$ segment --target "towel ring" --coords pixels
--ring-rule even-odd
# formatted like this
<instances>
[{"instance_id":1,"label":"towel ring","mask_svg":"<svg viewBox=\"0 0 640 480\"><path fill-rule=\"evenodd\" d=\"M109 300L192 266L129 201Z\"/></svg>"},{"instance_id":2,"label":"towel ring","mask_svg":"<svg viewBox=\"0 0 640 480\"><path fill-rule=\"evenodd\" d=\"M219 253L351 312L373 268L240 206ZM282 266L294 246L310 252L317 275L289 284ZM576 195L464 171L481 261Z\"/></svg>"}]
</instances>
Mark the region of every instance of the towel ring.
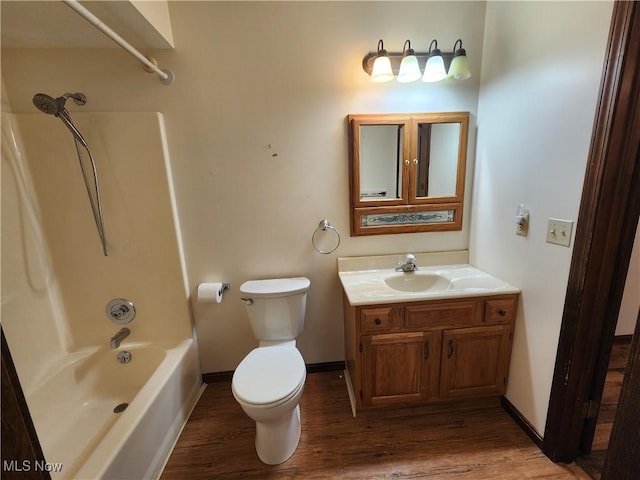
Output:
<instances>
[{"instance_id":1,"label":"towel ring","mask_svg":"<svg viewBox=\"0 0 640 480\"><path fill-rule=\"evenodd\" d=\"M319 224L318 228L314 232L312 236L312 244L314 248L318 253L323 254L329 254L333 252L337 249L340 244L340 235L337 229L330 224L328 220L324 219ZM335 233L337 241L336 245L332 249L326 250L319 249L316 243L316 235L321 231L326 231L330 230Z\"/></svg>"}]
</instances>

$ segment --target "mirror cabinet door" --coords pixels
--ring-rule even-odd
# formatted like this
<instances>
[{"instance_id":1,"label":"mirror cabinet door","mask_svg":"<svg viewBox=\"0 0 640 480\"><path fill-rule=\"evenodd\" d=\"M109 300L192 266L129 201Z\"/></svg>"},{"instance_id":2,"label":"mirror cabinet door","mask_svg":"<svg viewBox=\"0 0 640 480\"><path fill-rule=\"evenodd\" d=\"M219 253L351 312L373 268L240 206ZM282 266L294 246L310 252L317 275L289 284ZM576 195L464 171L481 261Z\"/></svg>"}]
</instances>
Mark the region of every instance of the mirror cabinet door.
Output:
<instances>
[{"instance_id":1,"label":"mirror cabinet door","mask_svg":"<svg viewBox=\"0 0 640 480\"><path fill-rule=\"evenodd\" d=\"M361 202L367 203L378 200L395 200L403 198L402 186L403 174L403 137L407 133L404 125L360 125L360 187L359 198Z\"/></svg>"},{"instance_id":2,"label":"mirror cabinet door","mask_svg":"<svg viewBox=\"0 0 640 480\"><path fill-rule=\"evenodd\" d=\"M363 115L353 120L351 126L353 141L351 147L351 154L353 161L353 178L352 199L353 205L368 207L379 205L395 205L406 204L408 200L410 141L410 125L409 118L388 118L384 115L377 115L373 116Z\"/></svg>"},{"instance_id":3,"label":"mirror cabinet door","mask_svg":"<svg viewBox=\"0 0 640 480\"><path fill-rule=\"evenodd\" d=\"M465 161L460 154L459 142L461 127L461 123L431 123L419 121L415 121L412 131L416 136L416 146L415 155L412 159L412 181L410 185L410 202L415 203L431 202L436 199L440 201L462 201L458 197L458 164ZM464 181L463 177L460 181Z\"/></svg>"}]
</instances>

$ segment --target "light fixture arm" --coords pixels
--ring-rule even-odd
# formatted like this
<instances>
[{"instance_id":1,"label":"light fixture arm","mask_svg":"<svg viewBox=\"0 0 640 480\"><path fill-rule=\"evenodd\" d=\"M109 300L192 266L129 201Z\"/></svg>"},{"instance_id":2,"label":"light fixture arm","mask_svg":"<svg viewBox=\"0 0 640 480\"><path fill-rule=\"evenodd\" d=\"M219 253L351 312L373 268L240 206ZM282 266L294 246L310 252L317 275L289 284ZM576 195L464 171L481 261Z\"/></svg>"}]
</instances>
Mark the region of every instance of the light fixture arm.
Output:
<instances>
[{"instance_id":1,"label":"light fixture arm","mask_svg":"<svg viewBox=\"0 0 640 480\"><path fill-rule=\"evenodd\" d=\"M410 40L406 40L404 43L403 47L402 56L411 55L415 54L414 50L411 48L411 44Z\"/></svg>"}]
</instances>

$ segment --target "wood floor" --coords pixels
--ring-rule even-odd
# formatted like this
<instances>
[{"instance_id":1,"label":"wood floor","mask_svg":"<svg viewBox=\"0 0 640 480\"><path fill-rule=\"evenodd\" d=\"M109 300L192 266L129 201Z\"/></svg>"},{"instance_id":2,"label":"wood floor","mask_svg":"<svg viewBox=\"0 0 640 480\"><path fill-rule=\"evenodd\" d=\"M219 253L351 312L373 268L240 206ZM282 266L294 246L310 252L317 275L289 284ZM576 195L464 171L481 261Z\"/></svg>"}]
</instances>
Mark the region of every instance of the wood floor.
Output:
<instances>
[{"instance_id":1,"label":"wood floor","mask_svg":"<svg viewBox=\"0 0 640 480\"><path fill-rule=\"evenodd\" d=\"M421 407L369 412L352 417L343 375L340 371L308 374L301 403L302 433L300 444L291 459L281 465L267 466L258 461L254 448L254 424L244 413L234 399L228 382L209 384L195 408L161 476L161 480L184 479L339 479L466 479L471 480L494 479L589 479L588 475L577 465L555 464L545 457L499 405L497 401L481 408L473 407L453 413Z\"/></svg>"},{"instance_id":2,"label":"wood floor","mask_svg":"<svg viewBox=\"0 0 640 480\"><path fill-rule=\"evenodd\" d=\"M628 361L631 339L625 337L614 341L605 382L602 400L598 413L598 417L592 447L592 452L587 456L583 456L577 459L578 464L595 480L599 480L607 450L624 376L624 371Z\"/></svg>"}]
</instances>

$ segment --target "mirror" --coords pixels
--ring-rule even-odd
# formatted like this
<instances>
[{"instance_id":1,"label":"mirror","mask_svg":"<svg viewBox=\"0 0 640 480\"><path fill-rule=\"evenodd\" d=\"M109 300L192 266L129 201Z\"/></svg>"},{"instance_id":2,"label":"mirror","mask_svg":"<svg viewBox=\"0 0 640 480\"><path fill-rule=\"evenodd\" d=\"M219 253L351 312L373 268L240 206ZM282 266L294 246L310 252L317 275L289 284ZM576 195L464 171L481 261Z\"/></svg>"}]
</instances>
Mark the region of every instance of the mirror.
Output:
<instances>
[{"instance_id":1,"label":"mirror","mask_svg":"<svg viewBox=\"0 0 640 480\"><path fill-rule=\"evenodd\" d=\"M453 112L449 113L415 114L348 115L349 135L351 204L351 234L356 235L461 229L469 112Z\"/></svg>"},{"instance_id":2,"label":"mirror","mask_svg":"<svg viewBox=\"0 0 640 480\"><path fill-rule=\"evenodd\" d=\"M404 127L400 125L361 125L360 130L360 175L361 181L360 190L360 200L365 201L390 198L402 198L402 142Z\"/></svg>"},{"instance_id":3,"label":"mirror","mask_svg":"<svg viewBox=\"0 0 640 480\"><path fill-rule=\"evenodd\" d=\"M460 123L444 123L438 124L418 123L418 142L415 193L415 197L440 197L455 196L456 188Z\"/></svg>"}]
</instances>

